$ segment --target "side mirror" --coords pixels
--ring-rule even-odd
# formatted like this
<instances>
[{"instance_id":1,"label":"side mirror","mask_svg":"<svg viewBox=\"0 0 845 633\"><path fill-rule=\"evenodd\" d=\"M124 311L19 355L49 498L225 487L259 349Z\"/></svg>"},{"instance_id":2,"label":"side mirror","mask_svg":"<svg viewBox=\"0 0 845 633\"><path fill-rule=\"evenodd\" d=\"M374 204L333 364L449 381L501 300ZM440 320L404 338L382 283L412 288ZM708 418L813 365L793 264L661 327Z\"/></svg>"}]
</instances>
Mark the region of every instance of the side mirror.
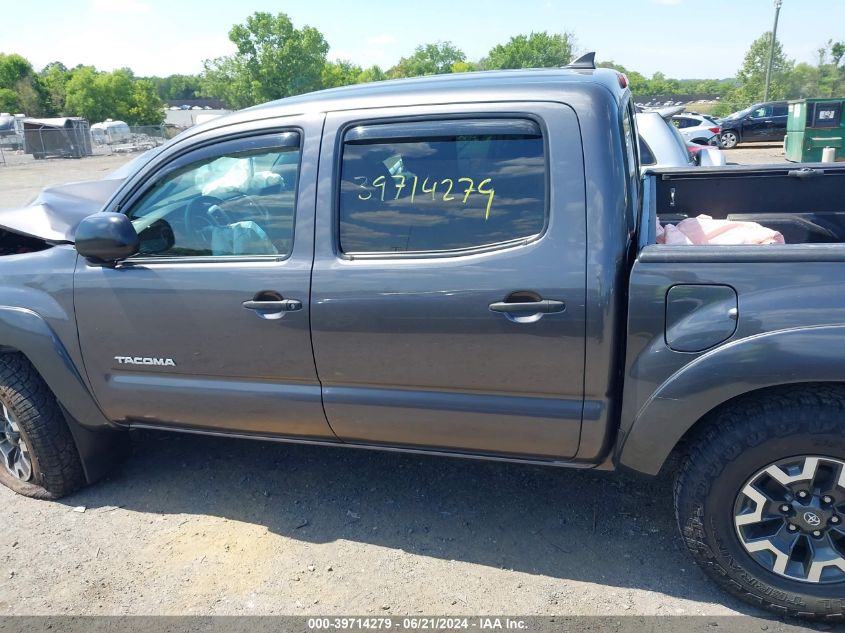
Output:
<instances>
[{"instance_id":1,"label":"side mirror","mask_svg":"<svg viewBox=\"0 0 845 633\"><path fill-rule=\"evenodd\" d=\"M77 227L75 238L75 246L78 253L93 263L108 265L113 265L118 261L134 255L139 251L140 243L139 237L128 216L118 213L97 213L83 219Z\"/></svg>"}]
</instances>

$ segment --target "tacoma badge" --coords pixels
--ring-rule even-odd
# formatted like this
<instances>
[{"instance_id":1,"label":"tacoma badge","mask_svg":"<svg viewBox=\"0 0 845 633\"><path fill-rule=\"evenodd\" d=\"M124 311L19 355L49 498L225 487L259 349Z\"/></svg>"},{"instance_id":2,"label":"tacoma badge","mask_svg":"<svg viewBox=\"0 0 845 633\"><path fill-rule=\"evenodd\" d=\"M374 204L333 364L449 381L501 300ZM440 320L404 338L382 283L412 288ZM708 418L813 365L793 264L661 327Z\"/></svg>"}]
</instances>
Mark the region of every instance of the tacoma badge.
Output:
<instances>
[{"instance_id":1,"label":"tacoma badge","mask_svg":"<svg viewBox=\"0 0 845 633\"><path fill-rule=\"evenodd\" d=\"M114 358L119 364L138 365L168 366L175 367L176 365L173 359L167 358L137 357L121 356L115 356Z\"/></svg>"}]
</instances>

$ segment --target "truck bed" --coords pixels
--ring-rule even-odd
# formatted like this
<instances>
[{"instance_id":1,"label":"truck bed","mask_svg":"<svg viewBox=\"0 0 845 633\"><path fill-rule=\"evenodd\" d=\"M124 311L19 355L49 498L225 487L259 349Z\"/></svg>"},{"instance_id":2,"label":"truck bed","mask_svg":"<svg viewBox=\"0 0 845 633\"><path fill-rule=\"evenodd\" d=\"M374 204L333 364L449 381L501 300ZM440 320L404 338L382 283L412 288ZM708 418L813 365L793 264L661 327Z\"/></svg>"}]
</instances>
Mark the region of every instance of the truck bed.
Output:
<instances>
[{"instance_id":1,"label":"truck bed","mask_svg":"<svg viewBox=\"0 0 845 633\"><path fill-rule=\"evenodd\" d=\"M650 173L646 185L640 247L644 248L655 243L655 219L659 218L662 224L676 223L686 218L705 214L717 219L753 221L782 233L787 245L804 244L841 244L845 242L845 165L818 164L812 165L787 165L770 166L742 166L709 168L660 170Z\"/></svg>"},{"instance_id":2,"label":"truck bed","mask_svg":"<svg viewBox=\"0 0 845 633\"><path fill-rule=\"evenodd\" d=\"M679 440L690 423L706 415L714 402L722 402L747 392L796 381L807 382L845 379L845 361L833 330L845 329L845 294L842 290L845 262L845 165L813 164L652 171L645 181L638 250L630 272L624 389L620 442L622 463L636 467L648 462L650 453ZM787 243L749 246L707 245L661 245L655 243L655 218L666 224L704 213L713 217L753 220L783 233ZM629 434L637 440L626 443Z\"/></svg>"}]
</instances>

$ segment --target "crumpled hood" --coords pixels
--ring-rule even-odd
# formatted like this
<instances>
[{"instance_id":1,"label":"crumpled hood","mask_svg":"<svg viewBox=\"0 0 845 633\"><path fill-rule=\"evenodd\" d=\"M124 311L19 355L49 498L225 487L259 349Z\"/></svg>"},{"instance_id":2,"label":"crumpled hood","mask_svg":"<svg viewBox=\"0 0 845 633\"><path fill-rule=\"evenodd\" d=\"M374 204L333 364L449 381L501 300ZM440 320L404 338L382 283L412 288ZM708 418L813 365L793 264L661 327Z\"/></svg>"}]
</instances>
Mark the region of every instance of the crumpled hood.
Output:
<instances>
[{"instance_id":1,"label":"crumpled hood","mask_svg":"<svg viewBox=\"0 0 845 633\"><path fill-rule=\"evenodd\" d=\"M15 209L0 209L0 228L19 234L39 238L49 242L73 242L78 224L86 217L100 211L116 190L123 183L123 179L105 179L101 180L79 182L45 188L30 205Z\"/></svg>"}]
</instances>

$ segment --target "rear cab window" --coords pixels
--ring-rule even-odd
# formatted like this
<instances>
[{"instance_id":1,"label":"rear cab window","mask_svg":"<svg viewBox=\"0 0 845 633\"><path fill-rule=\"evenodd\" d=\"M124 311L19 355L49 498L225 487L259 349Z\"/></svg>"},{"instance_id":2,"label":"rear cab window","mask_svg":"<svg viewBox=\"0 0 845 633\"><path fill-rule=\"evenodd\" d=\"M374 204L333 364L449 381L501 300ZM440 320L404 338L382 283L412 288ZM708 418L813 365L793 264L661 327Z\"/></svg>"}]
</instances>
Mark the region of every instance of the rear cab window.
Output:
<instances>
[{"instance_id":1,"label":"rear cab window","mask_svg":"<svg viewBox=\"0 0 845 633\"><path fill-rule=\"evenodd\" d=\"M340 251L346 254L381 254L426 253L457 254L482 248L503 247L538 236L543 232L547 218L547 172L544 140L540 126L533 119L477 119L378 124L352 127L343 135L340 190L338 206Z\"/></svg>"}]
</instances>

